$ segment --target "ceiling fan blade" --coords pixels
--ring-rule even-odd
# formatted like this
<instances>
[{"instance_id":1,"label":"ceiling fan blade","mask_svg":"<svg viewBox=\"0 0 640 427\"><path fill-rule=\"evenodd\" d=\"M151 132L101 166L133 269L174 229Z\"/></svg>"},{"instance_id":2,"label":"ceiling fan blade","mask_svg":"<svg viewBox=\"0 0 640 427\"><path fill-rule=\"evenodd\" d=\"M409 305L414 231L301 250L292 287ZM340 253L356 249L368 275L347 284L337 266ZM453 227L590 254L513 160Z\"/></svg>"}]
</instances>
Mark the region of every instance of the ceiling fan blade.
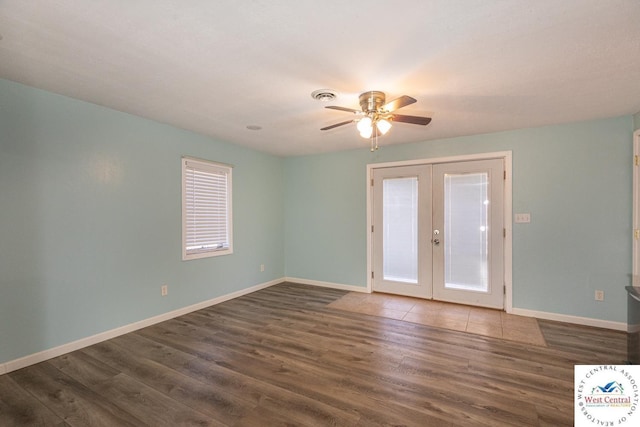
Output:
<instances>
[{"instance_id":1,"label":"ceiling fan blade","mask_svg":"<svg viewBox=\"0 0 640 427\"><path fill-rule=\"evenodd\" d=\"M426 125L430 123L432 119L427 117L423 117L403 115L393 114L395 115L391 115L391 120L395 122L400 122L421 125Z\"/></svg>"},{"instance_id":2,"label":"ceiling fan blade","mask_svg":"<svg viewBox=\"0 0 640 427\"><path fill-rule=\"evenodd\" d=\"M398 109L417 102L416 99L406 95L404 95L391 101L382 106L381 109L385 111L390 112L394 111Z\"/></svg>"},{"instance_id":3,"label":"ceiling fan blade","mask_svg":"<svg viewBox=\"0 0 640 427\"><path fill-rule=\"evenodd\" d=\"M326 106L325 108L343 111L355 113L362 113L360 112L362 111L349 108L337 106Z\"/></svg>"},{"instance_id":4,"label":"ceiling fan blade","mask_svg":"<svg viewBox=\"0 0 640 427\"><path fill-rule=\"evenodd\" d=\"M347 124L354 122L356 120L350 120L346 121L331 125L320 129L321 131L328 130L341 126Z\"/></svg>"}]
</instances>

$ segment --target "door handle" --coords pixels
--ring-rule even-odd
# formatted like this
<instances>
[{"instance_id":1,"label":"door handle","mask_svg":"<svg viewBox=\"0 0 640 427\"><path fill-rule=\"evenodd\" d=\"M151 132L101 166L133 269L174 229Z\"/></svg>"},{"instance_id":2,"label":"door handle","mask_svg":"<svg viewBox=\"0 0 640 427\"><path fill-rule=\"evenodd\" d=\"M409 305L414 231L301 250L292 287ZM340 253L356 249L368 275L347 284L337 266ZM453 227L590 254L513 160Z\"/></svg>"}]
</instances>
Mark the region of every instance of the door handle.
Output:
<instances>
[{"instance_id":1,"label":"door handle","mask_svg":"<svg viewBox=\"0 0 640 427\"><path fill-rule=\"evenodd\" d=\"M434 245L438 245L440 244L440 240L436 238L437 239L433 239L432 241Z\"/></svg>"}]
</instances>

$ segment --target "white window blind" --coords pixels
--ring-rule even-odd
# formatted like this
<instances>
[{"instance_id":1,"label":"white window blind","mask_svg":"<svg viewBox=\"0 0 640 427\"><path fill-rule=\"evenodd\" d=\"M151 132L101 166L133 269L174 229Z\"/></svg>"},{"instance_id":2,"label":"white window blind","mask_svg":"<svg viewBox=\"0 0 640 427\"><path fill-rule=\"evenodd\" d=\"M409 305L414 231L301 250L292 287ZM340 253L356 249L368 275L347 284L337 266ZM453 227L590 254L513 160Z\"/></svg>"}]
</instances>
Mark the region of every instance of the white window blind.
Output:
<instances>
[{"instance_id":1,"label":"white window blind","mask_svg":"<svg viewBox=\"0 0 640 427\"><path fill-rule=\"evenodd\" d=\"M183 260L222 255L232 253L231 188L232 168L226 165L195 159L183 158Z\"/></svg>"}]
</instances>

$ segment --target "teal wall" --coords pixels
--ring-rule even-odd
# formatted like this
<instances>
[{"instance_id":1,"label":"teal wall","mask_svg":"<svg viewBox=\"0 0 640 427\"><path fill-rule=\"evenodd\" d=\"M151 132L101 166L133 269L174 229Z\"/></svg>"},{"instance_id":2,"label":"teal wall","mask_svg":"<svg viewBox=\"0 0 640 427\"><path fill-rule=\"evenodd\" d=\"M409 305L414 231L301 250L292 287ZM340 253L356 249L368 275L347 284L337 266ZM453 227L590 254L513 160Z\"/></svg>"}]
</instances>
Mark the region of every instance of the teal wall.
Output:
<instances>
[{"instance_id":1,"label":"teal wall","mask_svg":"<svg viewBox=\"0 0 640 427\"><path fill-rule=\"evenodd\" d=\"M634 128L635 130L639 130L640 128L640 112L638 113L636 113L633 117Z\"/></svg>"},{"instance_id":2,"label":"teal wall","mask_svg":"<svg viewBox=\"0 0 640 427\"><path fill-rule=\"evenodd\" d=\"M631 269L631 136L634 125L633 116L547 127L383 147L373 155L366 147L352 151L283 159L101 107L0 79L0 363L286 276L358 286L366 286L366 165L372 163L513 150L513 212L531 212L532 224L513 224L513 281L514 307L625 322L625 289ZM181 262L180 157L185 155L234 164L234 255ZM595 288L605 290L606 300L598 304L592 299ZM169 284L169 297L160 297L160 285Z\"/></svg>"},{"instance_id":3,"label":"teal wall","mask_svg":"<svg viewBox=\"0 0 640 427\"><path fill-rule=\"evenodd\" d=\"M283 243L283 160L278 158L116 111L6 81L0 80L0 363L40 351L284 276ZM181 262L181 158L183 154L233 164L234 255ZM169 287L169 296L160 297L160 287L166 283ZM265 264L266 272L260 272L260 264Z\"/></svg>"},{"instance_id":4,"label":"teal wall","mask_svg":"<svg viewBox=\"0 0 640 427\"><path fill-rule=\"evenodd\" d=\"M531 213L531 224L513 224L513 306L519 308L621 322L626 322L626 295L624 287L630 283L631 259L631 199L632 171L631 166L633 121L631 116L610 119L392 146L381 146L379 151L370 154L365 142L360 150L285 159L285 244L286 276L366 287L366 165L370 163L432 158L467 154L511 150L513 154L513 211ZM605 290L605 302L594 302L595 289Z\"/></svg>"}]
</instances>

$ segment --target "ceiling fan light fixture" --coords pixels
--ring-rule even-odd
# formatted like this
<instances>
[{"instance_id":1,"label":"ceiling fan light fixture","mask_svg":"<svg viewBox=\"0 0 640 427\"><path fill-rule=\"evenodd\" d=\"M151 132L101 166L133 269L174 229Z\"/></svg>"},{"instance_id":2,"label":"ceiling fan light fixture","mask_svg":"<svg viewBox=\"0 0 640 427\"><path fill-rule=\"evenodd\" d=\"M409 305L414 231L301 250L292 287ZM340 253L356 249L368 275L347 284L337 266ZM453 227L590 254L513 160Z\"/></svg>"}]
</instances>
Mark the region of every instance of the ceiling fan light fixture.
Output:
<instances>
[{"instance_id":1,"label":"ceiling fan light fixture","mask_svg":"<svg viewBox=\"0 0 640 427\"><path fill-rule=\"evenodd\" d=\"M360 136L363 138L367 139L371 138L371 137L373 133L373 127L369 127L369 128L364 130L360 132Z\"/></svg>"},{"instance_id":2,"label":"ceiling fan light fixture","mask_svg":"<svg viewBox=\"0 0 640 427\"><path fill-rule=\"evenodd\" d=\"M376 123L377 130L383 135L384 135L389 131L392 126L390 122L388 120L384 119L379 119Z\"/></svg>"},{"instance_id":3,"label":"ceiling fan light fixture","mask_svg":"<svg viewBox=\"0 0 640 427\"><path fill-rule=\"evenodd\" d=\"M372 119L369 117L364 117L358 121L357 125L357 129L361 132L363 132L372 128Z\"/></svg>"},{"instance_id":4,"label":"ceiling fan light fixture","mask_svg":"<svg viewBox=\"0 0 640 427\"><path fill-rule=\"evenodd\" d=\"M360 119L357 124L357 128L363 138L370 138L373 132L372 119L369 117L365 117L361 119Z\"/></svg>"},{"instance_id":5,"label":"ceiling fan light fixture","mask_svg":"<svg viewBox=\"0 0 640 427\"><path fill-rule=\"evenodd\" d=\"M355 114L358 118L341 122L321 128L321 131L328 130L355 122L358 131L361 137L367 139L371 139L371 150L374 151L378 149L378 137L387 134L392 126L392 121L425 126L431 122L431 117L426 117L398 114L394 111L417 102L416 99L406 95L403 95L391 101L387 102L385 92L377 91L369 91L360 94L359 101L361 109L359 110L353 108L330 105L324 108ZM312 97L316 98L315 92Z\"/></svg>"}]
</instances>

